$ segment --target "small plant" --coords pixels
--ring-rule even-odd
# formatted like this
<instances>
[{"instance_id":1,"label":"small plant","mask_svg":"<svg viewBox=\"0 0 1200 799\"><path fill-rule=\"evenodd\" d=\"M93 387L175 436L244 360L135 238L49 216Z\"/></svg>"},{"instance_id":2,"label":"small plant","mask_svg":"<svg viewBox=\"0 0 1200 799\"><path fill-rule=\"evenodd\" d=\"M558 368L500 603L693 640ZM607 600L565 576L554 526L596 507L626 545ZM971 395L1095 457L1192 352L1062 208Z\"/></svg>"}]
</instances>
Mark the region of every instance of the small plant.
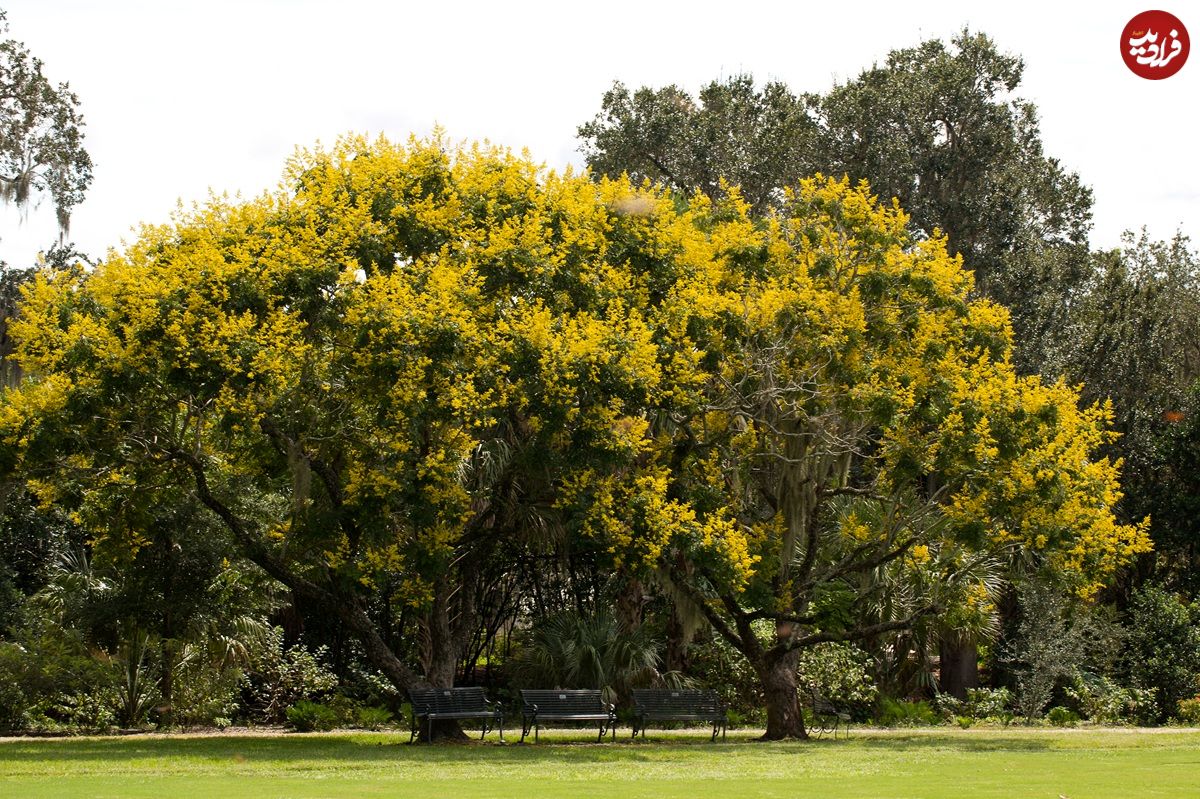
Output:
<instances>
[{"instance_id":1,"label":"small plant","mask_svg":"<svg viewBox=\"0 0 1200 799\"><path fill-rule=\"evenodd\" d=\"M1080 720L1078 714L1068 708L1060 706L1055 706L1048 712L1047 717L1052 725L1058 727L1075 727Z\"/></svg>"},{"instance_id":2,"label":"small plant","mask_svg":"<svg viewBox=\"0 0 1200 799\"><path fill-rule=\"evenodd\" d=\"M307 700L300 700L286 710L286 726L298 732L325 731L334 729L337 725L339 719L336 711L325 705Z\"/></svg>"},{"instance_id":3,"label":"small plant","mask_svg":"<svg viewBox=\"0 0 1200 799\"><path fill-rule=\"evenodd\" d=\"M1200 724L1200 695L1197 698L1181 700L1177 703L1177 708L1176 719L1181 722L1187 724Z\"/></svg>"},{"instance_id":4,"label":"small plant","mask_svg":"<svg viewBox=\"0 0 1200 799\"><path fill-rule=\"evenodd\" d=\"M917 701L895 700L884 697L881 703L880 713L877 722L882 726L929 726L938 724L941 720L928 701Z\"/></svg>"},{"instance_id":5,"label":"small plant","mask_svg":"<svg viewBox=\"0 0 1200 799\"><path fill-rule=\"evenodd\" d=\"M356 715L356 725L361 728L371 730L378 730L384 727L391 725L393 721L393 715L387 708L366 706L358 708Z\"/></svg>"},{"instance_id":6,"label":"small plant","mask_svg":"<svg viewBox=\"0 0 1200 799\"><path fill-rule=\"evenodd\" d=\"M955 719L960 728L966 729L972 726L975 720L969 716L960 716Z\"/></svg>"}]
</instances>

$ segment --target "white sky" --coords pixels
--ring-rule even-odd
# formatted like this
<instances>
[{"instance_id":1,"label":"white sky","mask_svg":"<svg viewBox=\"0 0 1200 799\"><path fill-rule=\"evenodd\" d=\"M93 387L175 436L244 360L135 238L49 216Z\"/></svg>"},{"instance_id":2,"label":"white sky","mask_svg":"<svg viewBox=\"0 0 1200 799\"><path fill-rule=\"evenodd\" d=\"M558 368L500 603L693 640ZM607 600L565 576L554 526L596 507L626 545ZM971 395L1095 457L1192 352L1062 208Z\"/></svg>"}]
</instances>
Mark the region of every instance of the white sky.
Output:
<instances>
[{"instance_id":1,"label":"white sky","mask_svg":"<svg viewBox=\"0 0 1200 799\"><path fill-rule=\"evenodd\" d=\"M1181 231L1200 238L1200 157L1196 156L1200 93L1200 54L1167 81L1145 81L1128 72L1119 55L1119 37L1128 18L1150 7L1171 11L1200 37L1200 2L1059 4L1044 2L698 2L525 2L393 3L262 0L188 2L113 0L0 0L9 15L10 33L44 61L51 81L67 80L80 97L87 122L86 145L95 162L95 182L73 218L71 238L94 258L119 245L139 222L165 223L178 202L202 201L210 190L254 195L275 185L294 146L333 141L342 132L384 133L395 140L427 132L438 122L456 139L486 138L529 151L553 168L581 162L575 128L598 112L601 95L615 78L632 86L677 84L692 92L712 79L748 70L759 80L782 79L795 91L823 91L898 49L931 37L947 38L965 25L993 36L1003 50L1023 55L1027 70L1019 93L1039 106L1046 151L1077 171L1096 193L1094 247L1117 246L1122 230L1144 226L1158 239ZM0 258L21 265L55 238L49 202L21 222L13 208L0 209Z\"/></svg>"}]
</instances>

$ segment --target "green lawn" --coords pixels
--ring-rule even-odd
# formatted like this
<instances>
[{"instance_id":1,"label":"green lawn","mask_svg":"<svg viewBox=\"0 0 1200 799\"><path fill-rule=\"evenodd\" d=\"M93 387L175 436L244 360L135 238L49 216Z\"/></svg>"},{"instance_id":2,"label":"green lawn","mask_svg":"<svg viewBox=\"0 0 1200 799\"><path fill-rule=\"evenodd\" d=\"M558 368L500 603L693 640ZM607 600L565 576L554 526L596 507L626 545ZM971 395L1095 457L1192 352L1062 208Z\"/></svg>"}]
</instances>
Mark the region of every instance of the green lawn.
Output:
<instances>
[{"instance_id":1,"label":"green lawn","mask_svg":"<svg viewBox=\"0 0 1200 799\"><path fill-rule=\"evenodd\" d=\"M906 732L856 732L846 740L760 744L736 734L726 743L710 744L703 733L659 733L647 742L590 743L582 734L561 731L544 734L540 745L486 744L409 746L406 735L384 734L26 739L0 741L0 797L179 797L183 799L318 797L601 797L786 797L790 799L834 799L838 797L1038 797L1075 799L1109 797L1200 797L1200 731L979 730Z\"/></svg>"}]
</instances>

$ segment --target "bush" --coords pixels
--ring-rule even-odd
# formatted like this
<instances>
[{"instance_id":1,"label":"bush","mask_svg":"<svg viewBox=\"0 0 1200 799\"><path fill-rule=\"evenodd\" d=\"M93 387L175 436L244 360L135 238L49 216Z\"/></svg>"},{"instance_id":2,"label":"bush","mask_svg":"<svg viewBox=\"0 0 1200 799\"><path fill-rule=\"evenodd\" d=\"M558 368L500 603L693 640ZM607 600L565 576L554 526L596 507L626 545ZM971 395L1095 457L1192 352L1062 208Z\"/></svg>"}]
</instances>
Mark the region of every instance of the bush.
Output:
<instances>
[{"instance_id":1,"label":"bush","mask_svg":"<svg viewBox=\"0 0 1200 799\"><path fill-rule=\"evenodd\" d=\"M35 619L14 632L15 641L0 643L0 729L14 731L90 732L107 730L117 725L117 710L121 704L118 673L110 664L92 656L72 632L60 626Z\"/></svg>"},{"instance_id":2,"label":"bush","mask_svg":"<svg viewBox=\"0 0 1200 799\"><path fill-rule=\"evenodd\" d=\"M908 727L917 726L929 726L938 724L941 720L928 701L916 701L896 700L884 697L881 702L880 713L876 720L879 725L887 727L894 726Z\"/></svg>"},{"instance_id":3,"label":"bush","mask_svg":"<svg viewBox=\"0 0 1200 799\"><path fill-rule=\"evenodd\" d=\"M320 662L326 651L323 646L311 653L300 644L284 649L282 628L275 627L269 632L264 647L255 657L246 676L247 691L259 718L270 723L278 723L284 720L287 708L297 705L301 701L329 692L337 685L337 677Z\"/></svg>"},{"instance_id":4,"label":"bush","mask_svg":"<svg viewBox=\"0 0 1200 799\"><path fill-rule=\"evenodd\" d=\"M286 709L286 726L298 732L325 731L332 730L337 726L339 719L338 713L333 709L327 706L307 700L301 700Z\"/></svg>"},{"instance_id":5,"label":"bush","mask_svg":"<svg viewBox=\"0 0 1200 799\"><path fill-rule=\"evenodd\" d=\"M708 639L696 642L690 649L690 673L696 675L697 687L714 690L728 706L732 717L737 717L739 724L733 726L760 724L765 718L764 699L759 678L747 659L719 635L712 633Z\"/></svg>"},{"instance_id":6,"label":"bush","mask_svg":"<svg viewBox=\"0 0 1200 799\"><path fill-rule=\"evenodd\" d=\"M1138 688L1156 690L1152 715L1154 721L1163 722L1176 710L1180 701L1195 697L1200 689L1200 607L1186 604L1160 587L1150 585L1135 594L1131 605L1126 654L1130 677Z\"/></svg>"},{"instance_id":7,"label":"bush","mask_svg":"<svg viewBox=\"0 0 1200 799\"><path fill-rule=\"evenodd\" d=\"M393 714L387 708L379 707L361 707L357 709L356 718L356 726L364 729L373 730L378 730L392 724L394 719Z\"/></svg>"},{"instance_id":8,"label":"bush","mask_svg":"<svg viewBox=\"0 0 1200 799\"><path fill-rule=\"evenodd\" d=\"M1180 700L1177 705L1177 711L1174 717L1180 722L1193 725L1200 724L1200 697L1191 699Z\"/></svg>"},{"instance_id":9,"label":"bush","mask_svg":"<svg viewBox=\"0 0 1200 799\"><path fill-rule=\"evenodd\" d=\"M1145 689L1121 686L1108 677L1098 677L1091 675L1081 675L1072 685L1066 688L1065 693L1076 705L1079 712L1086 718L1094 722L1104 724L1143 723L1151 720L1157 706L1154 689Z\"/></svg>"},{"instance_id":10,"label":"bush","mask_svg":"<svg viewBox=\"0 0 1200 799\"><path fill-rule=\"evenodd\" d=\"M1052 725L1058 727L1075 727L1079 720L1079 716L1073 711L1068 708L1060 706L1056 706L1048 712L1047 717Z\"/></svg>"},{"instance_id":11,"label":"bush","mask_svg":"<svg viewBox=\"0 0 1200 799\"><path fill-rule=\"evenodd\" d=\"M802 651L798 667L800 683L814 690L837 707L843 709L859 721L867 719L878 695L878 690L870 670L870 656L852 643L824 643Z\"/></svg>"}]
</instances>

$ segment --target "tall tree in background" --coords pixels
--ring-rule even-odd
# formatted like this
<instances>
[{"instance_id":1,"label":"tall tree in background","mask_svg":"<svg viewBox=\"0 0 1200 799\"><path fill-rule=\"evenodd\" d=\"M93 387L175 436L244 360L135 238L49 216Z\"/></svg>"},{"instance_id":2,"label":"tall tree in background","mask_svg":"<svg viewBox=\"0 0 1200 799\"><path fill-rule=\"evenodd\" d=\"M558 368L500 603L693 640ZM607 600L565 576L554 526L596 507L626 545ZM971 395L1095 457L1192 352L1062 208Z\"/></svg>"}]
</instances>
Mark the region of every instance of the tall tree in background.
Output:
<instances>
[{"instance_id":1,"label":"tall tree in background","mask_svg":"<svg viewBox=\"0 0 1200 799\"><path fill-rule=\"evenodd\" d=\"M31 54L24 44L13 39L3 39L0 43L0 199L24 207L44 195L49 197L54 206L62 238L68 230L71 210L81 202L92 178L92 161L83 147L83 121L77 97L65 82L55 86L42 73L43 62ZM0 9L0 35L8 33L7 13Z\"/></svg>"},{"instance_id":2,"label":"tall tree in background","mask_svg":"<svg viewBox=\"0 0 1200 799\"><path fill-rule=\"evenodd\" d=\"M908 213L912 230L923 238L940 229L976 276L976 292L1010 308L1017 342L1015 361L1020 371L1060 373L1064 357L1057 346L1073 290L1088 269L1086 234L1090 225L1091 193L1076 176L1043 152L1035 105L1014 96L1024 70L1021 58L1000 52L988 36L962 31L949 45L936 40L890 53L886 61L822 95L797 96L781 83L770 83L759 92L747 74L706 85L695 100L676 87L630 91L618 82L605 96L598 116L578 128L586 161L597 174L649 177L686 194L698 189L712 197L720 196L720 179L743 187L743 195L757 211L782 202L782 188L816 172L867 180L880 198L897 198Z\"/></svg>"},{"instance_id":3,"label":"tall tree in background","mask_svg":"<svg viewBox=\"0 0 1200 799\"><path fill-rule=\"evenodd\" d=\"M1115 429L1122 434L1109 451L1124 460L1123 479L1126 495L1120 507L1124 518L1151 517L1151 531L1159 550L1161 576L1192 592L1199 588L1195 574L1198 542L1193 512L1198 474L1191 440L1195 430L1196 390L1200 376L1200 257L1186 238L1178 235L1170 241L1152 241L1143 233L1139 238L1127 233L1123 248L1093 254L1094 268L1076 303L1070 324L1061 337L1071 344L1067 368L1072 380L1082 383L1082 394L1090 400L1112 399Z\"/></svg>"},{"instance_id":4,"label":"tall tree in background","mask_svg":"<svg viewBox=\"0 0 1200 799\"><path fill-rule=\"evenodd\" d=\"M587 163L595 174L615 178L626 172L636 183L646 179L664 184L685 195L698 189L714 200L723 197L722 181L739 187L741 196L757 214L779 205L783 197L781 189L813 171L812 140L817 126L807 110L812 98L795 96L784 83L772 82L757 90L751 76L740 75L704 86L696 99L674 85L659 90L643 87L632 92L618 81L603 97L601 113L578 129Z\"/></svg>"}]
</instances>

